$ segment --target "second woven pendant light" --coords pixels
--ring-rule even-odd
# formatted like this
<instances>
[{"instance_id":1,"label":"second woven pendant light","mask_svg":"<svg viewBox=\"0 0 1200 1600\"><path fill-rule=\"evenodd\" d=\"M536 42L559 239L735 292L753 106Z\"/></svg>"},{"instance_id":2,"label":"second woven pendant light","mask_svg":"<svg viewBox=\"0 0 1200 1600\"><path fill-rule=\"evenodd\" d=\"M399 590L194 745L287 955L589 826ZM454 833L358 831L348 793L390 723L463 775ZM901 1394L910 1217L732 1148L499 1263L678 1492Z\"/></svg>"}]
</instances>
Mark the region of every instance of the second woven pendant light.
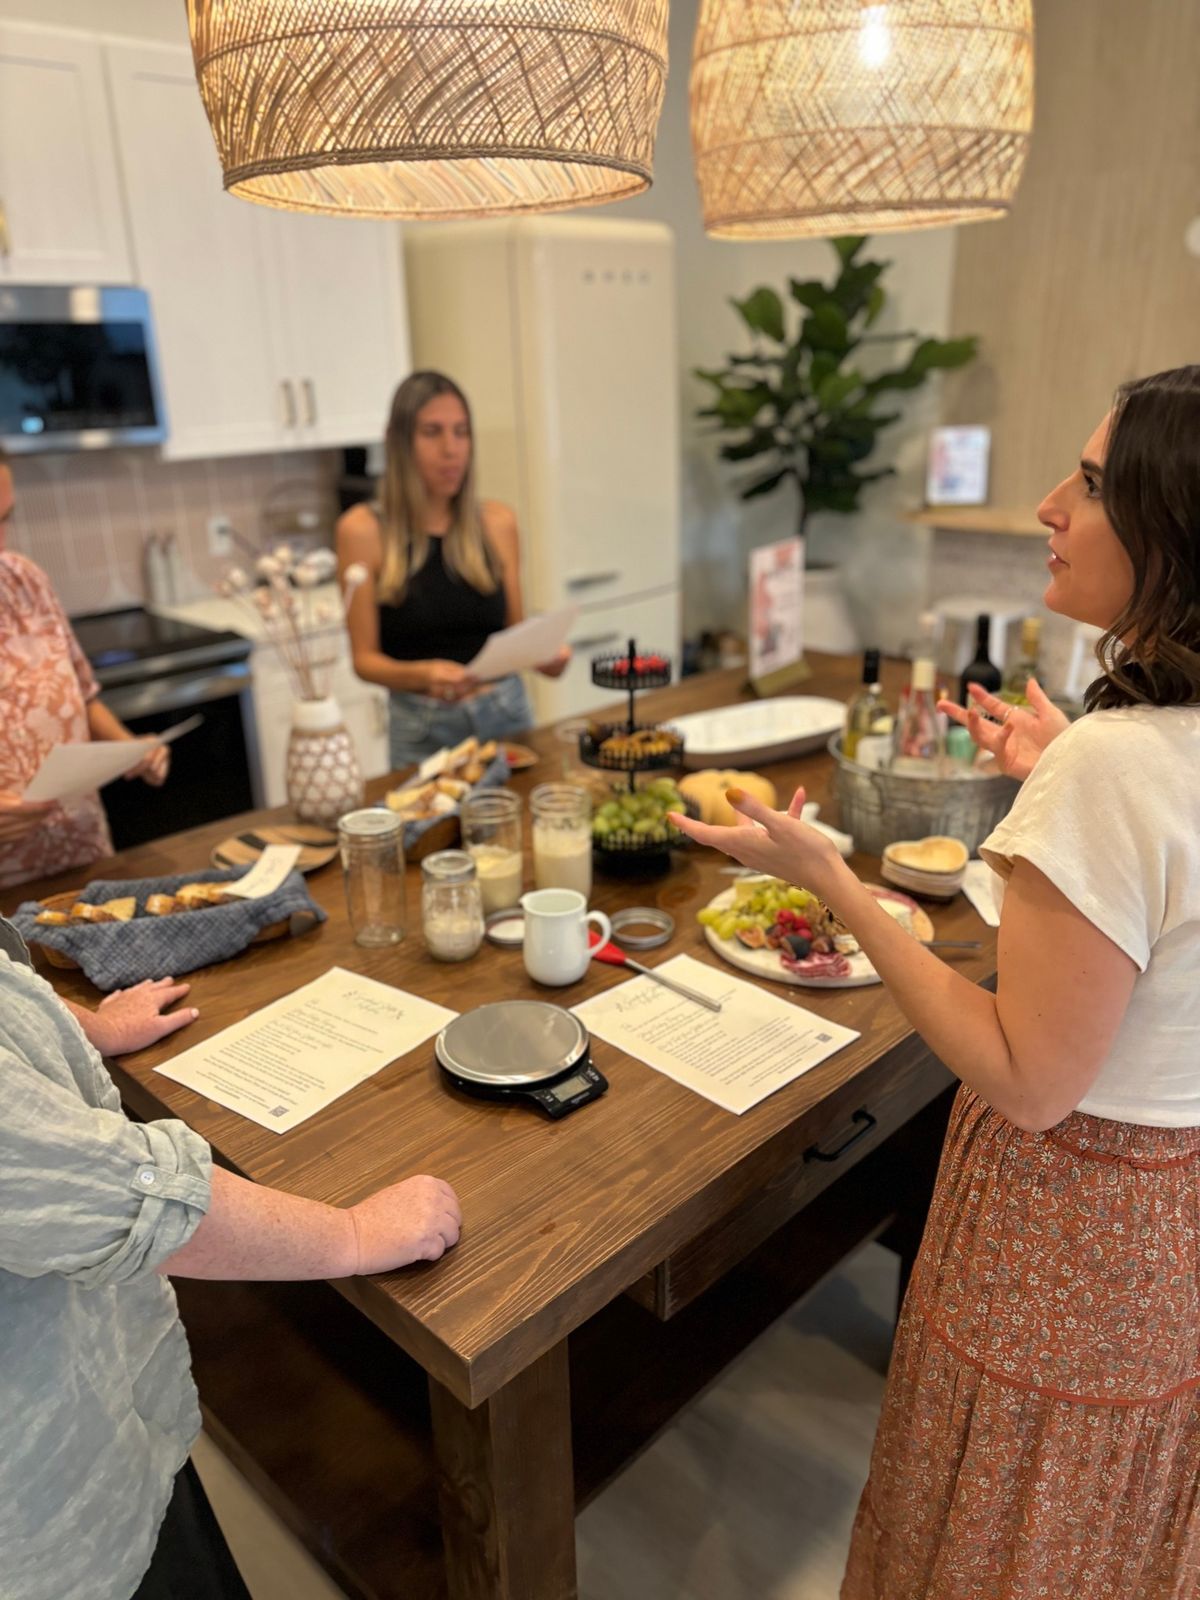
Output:
<instances>
[{"instance_id":1,"label":"second woven pendant light","mask_svg":"<svg viewBox=\"0 0 1200 1600\"><path fill-rule=\"evenodd\" d=\"M355 215L431 218L527 213L602 203L639 193L651 182L654 139L665 87L667 0L187 0L196 72L229 190L245 198L288 209Z\"/></svg>"},{"instance_id":2,"label":"second woven pendant light","mask_svg":"<svg viewBox=\"0 0 1200 1600\"><path fill-rule=\"evenodd\" d=\"M886 4L849 0L701 0L691 76L691 134L706 228L712 235L734 238L870 233L978 220L1004 214L1013 199L1029 146L1033 108L1033 0L890 0Z\"/></svg>"}]
</instances>

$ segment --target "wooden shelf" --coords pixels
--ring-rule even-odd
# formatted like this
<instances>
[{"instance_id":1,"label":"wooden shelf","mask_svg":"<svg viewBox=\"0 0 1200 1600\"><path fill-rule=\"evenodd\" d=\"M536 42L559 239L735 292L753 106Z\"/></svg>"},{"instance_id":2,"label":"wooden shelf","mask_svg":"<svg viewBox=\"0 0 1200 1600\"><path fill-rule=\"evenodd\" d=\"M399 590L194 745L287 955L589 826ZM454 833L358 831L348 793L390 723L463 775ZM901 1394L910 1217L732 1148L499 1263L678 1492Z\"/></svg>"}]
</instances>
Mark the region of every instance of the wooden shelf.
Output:
<instances>
[{"instance_id":1,"label":"wooden shelf","mask_svg":"<svg viewBox=\"0 0 1200 1600\"><path fill-rule=\"evenodd\" d=\"M1025 537L1048 538L1048 530L1029 512L984 506L946 506L925 509L905 514L905 520L918 525L946 531Z\"/></svg>"}]
</instances>

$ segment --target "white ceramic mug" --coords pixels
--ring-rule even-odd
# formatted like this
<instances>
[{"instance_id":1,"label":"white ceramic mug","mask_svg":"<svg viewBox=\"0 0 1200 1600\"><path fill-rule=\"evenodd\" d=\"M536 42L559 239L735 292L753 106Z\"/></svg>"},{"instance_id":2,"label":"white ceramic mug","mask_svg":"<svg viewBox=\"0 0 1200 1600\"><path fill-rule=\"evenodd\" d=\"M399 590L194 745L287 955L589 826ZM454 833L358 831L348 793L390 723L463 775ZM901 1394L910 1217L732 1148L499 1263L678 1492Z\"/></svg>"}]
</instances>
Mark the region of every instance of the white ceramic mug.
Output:
<instances>
[{"instance_id":1,"label":"white ceramic mug","mask_svg":"<svg viewBox=\"0 0 1200 1600\"><path fill-rule=\"evenodd\" d=\"M611 940L611 924L607 916L597 911L588 912L584 895L573 889L539 889L525 894L520 902L524 915L524 962L527 973L536 982L551 986L561 986L577 982L588 969L591 957L588 935L589 924L594 922L601 932L601 945Z\"/></svg>"}]
</instances>

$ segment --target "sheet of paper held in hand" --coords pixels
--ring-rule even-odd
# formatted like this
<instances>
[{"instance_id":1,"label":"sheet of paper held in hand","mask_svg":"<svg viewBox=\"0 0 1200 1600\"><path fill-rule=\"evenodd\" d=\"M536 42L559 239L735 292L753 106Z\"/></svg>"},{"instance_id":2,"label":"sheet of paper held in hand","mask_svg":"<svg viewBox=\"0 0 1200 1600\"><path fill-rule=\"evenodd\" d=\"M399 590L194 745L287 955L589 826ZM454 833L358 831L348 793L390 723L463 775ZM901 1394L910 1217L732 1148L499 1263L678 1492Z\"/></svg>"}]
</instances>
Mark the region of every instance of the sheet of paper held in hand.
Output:
<instances>
[{"instance_id":1,"label":"sheet of paper held in hand","mask_svg":"<svg viewBox=\"0 0 1200 1600\"><path fill-rule=\"evenodd\" d=\"M134 740L91 741L56 745L48 751L21 798L31 803L69 799L98 789L133 769L160 743L167 743L198 726L205 719L198 714L153 737Z\"/></svg>"},{"instance_id":2,"label":"sheet of paper held in hand","mask_svg":"<svg viewBox=\"0 0 1200 1600\"><path fill-rule=\"evenodd\" d=\"M566 642L578 614L578 606L564 609L533 617L489 636L480 652L467 666L466 670L481 680L489 681L532 668L551 661Z\"/></svg>"},{"instance_id":3,"label":"sheet of paper held in hand","mask_svg":"<svg viewBox=\"0 0 1200 1600\"><path fill-rule=\"evenodd\" d=\"M834 1024L787 999L683 954L663 963L657 970L722 1002L721 1013L712 1013L641 976L573 1008L592 1033L737 1115L744 1112L859 1037L856 1031Z\"/></svg>"},{"instance_id":4,"label":"sheet of paper held in hand","mask_svg":"<svg viewBox=\"0 0 1200 1600\"><path fill-rule=\"evenodd\" d=\"M278 1133L290 1131L396 1059L423 1044L454 1018L455 1013L391 986L335 967L322 976L154 1070L260 1125Z\"/></svg>"}]
</instances>

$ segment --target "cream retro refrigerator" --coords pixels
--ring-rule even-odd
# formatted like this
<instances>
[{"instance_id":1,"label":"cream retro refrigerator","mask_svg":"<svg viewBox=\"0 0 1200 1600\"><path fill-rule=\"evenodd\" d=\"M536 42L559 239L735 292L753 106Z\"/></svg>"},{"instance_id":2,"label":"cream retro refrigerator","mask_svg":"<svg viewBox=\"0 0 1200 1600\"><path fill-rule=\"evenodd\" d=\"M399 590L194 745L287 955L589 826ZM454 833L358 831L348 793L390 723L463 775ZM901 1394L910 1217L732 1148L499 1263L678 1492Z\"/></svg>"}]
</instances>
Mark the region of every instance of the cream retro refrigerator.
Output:
<instances>
[{"instance_id":1,"label":"cream retro refrigerator","mask_svg":"<svg viewBox=\"0 0 1200 1600\"><path fill-rule=\"evenodd\" d=\"M574 661L561 680L531 679L539 723L576 714L613 698L590 684L589 659L637 637L639 645L680 656L679 395L675 326L673 236L658 224L551 218L422 226L405 230L405 245L414 367L444 370L467 392L475 416L480 494L513 504L522 530L524 590L527 612L577 604L581 609L573 631Z\"/></svg>"}]
</instances>

